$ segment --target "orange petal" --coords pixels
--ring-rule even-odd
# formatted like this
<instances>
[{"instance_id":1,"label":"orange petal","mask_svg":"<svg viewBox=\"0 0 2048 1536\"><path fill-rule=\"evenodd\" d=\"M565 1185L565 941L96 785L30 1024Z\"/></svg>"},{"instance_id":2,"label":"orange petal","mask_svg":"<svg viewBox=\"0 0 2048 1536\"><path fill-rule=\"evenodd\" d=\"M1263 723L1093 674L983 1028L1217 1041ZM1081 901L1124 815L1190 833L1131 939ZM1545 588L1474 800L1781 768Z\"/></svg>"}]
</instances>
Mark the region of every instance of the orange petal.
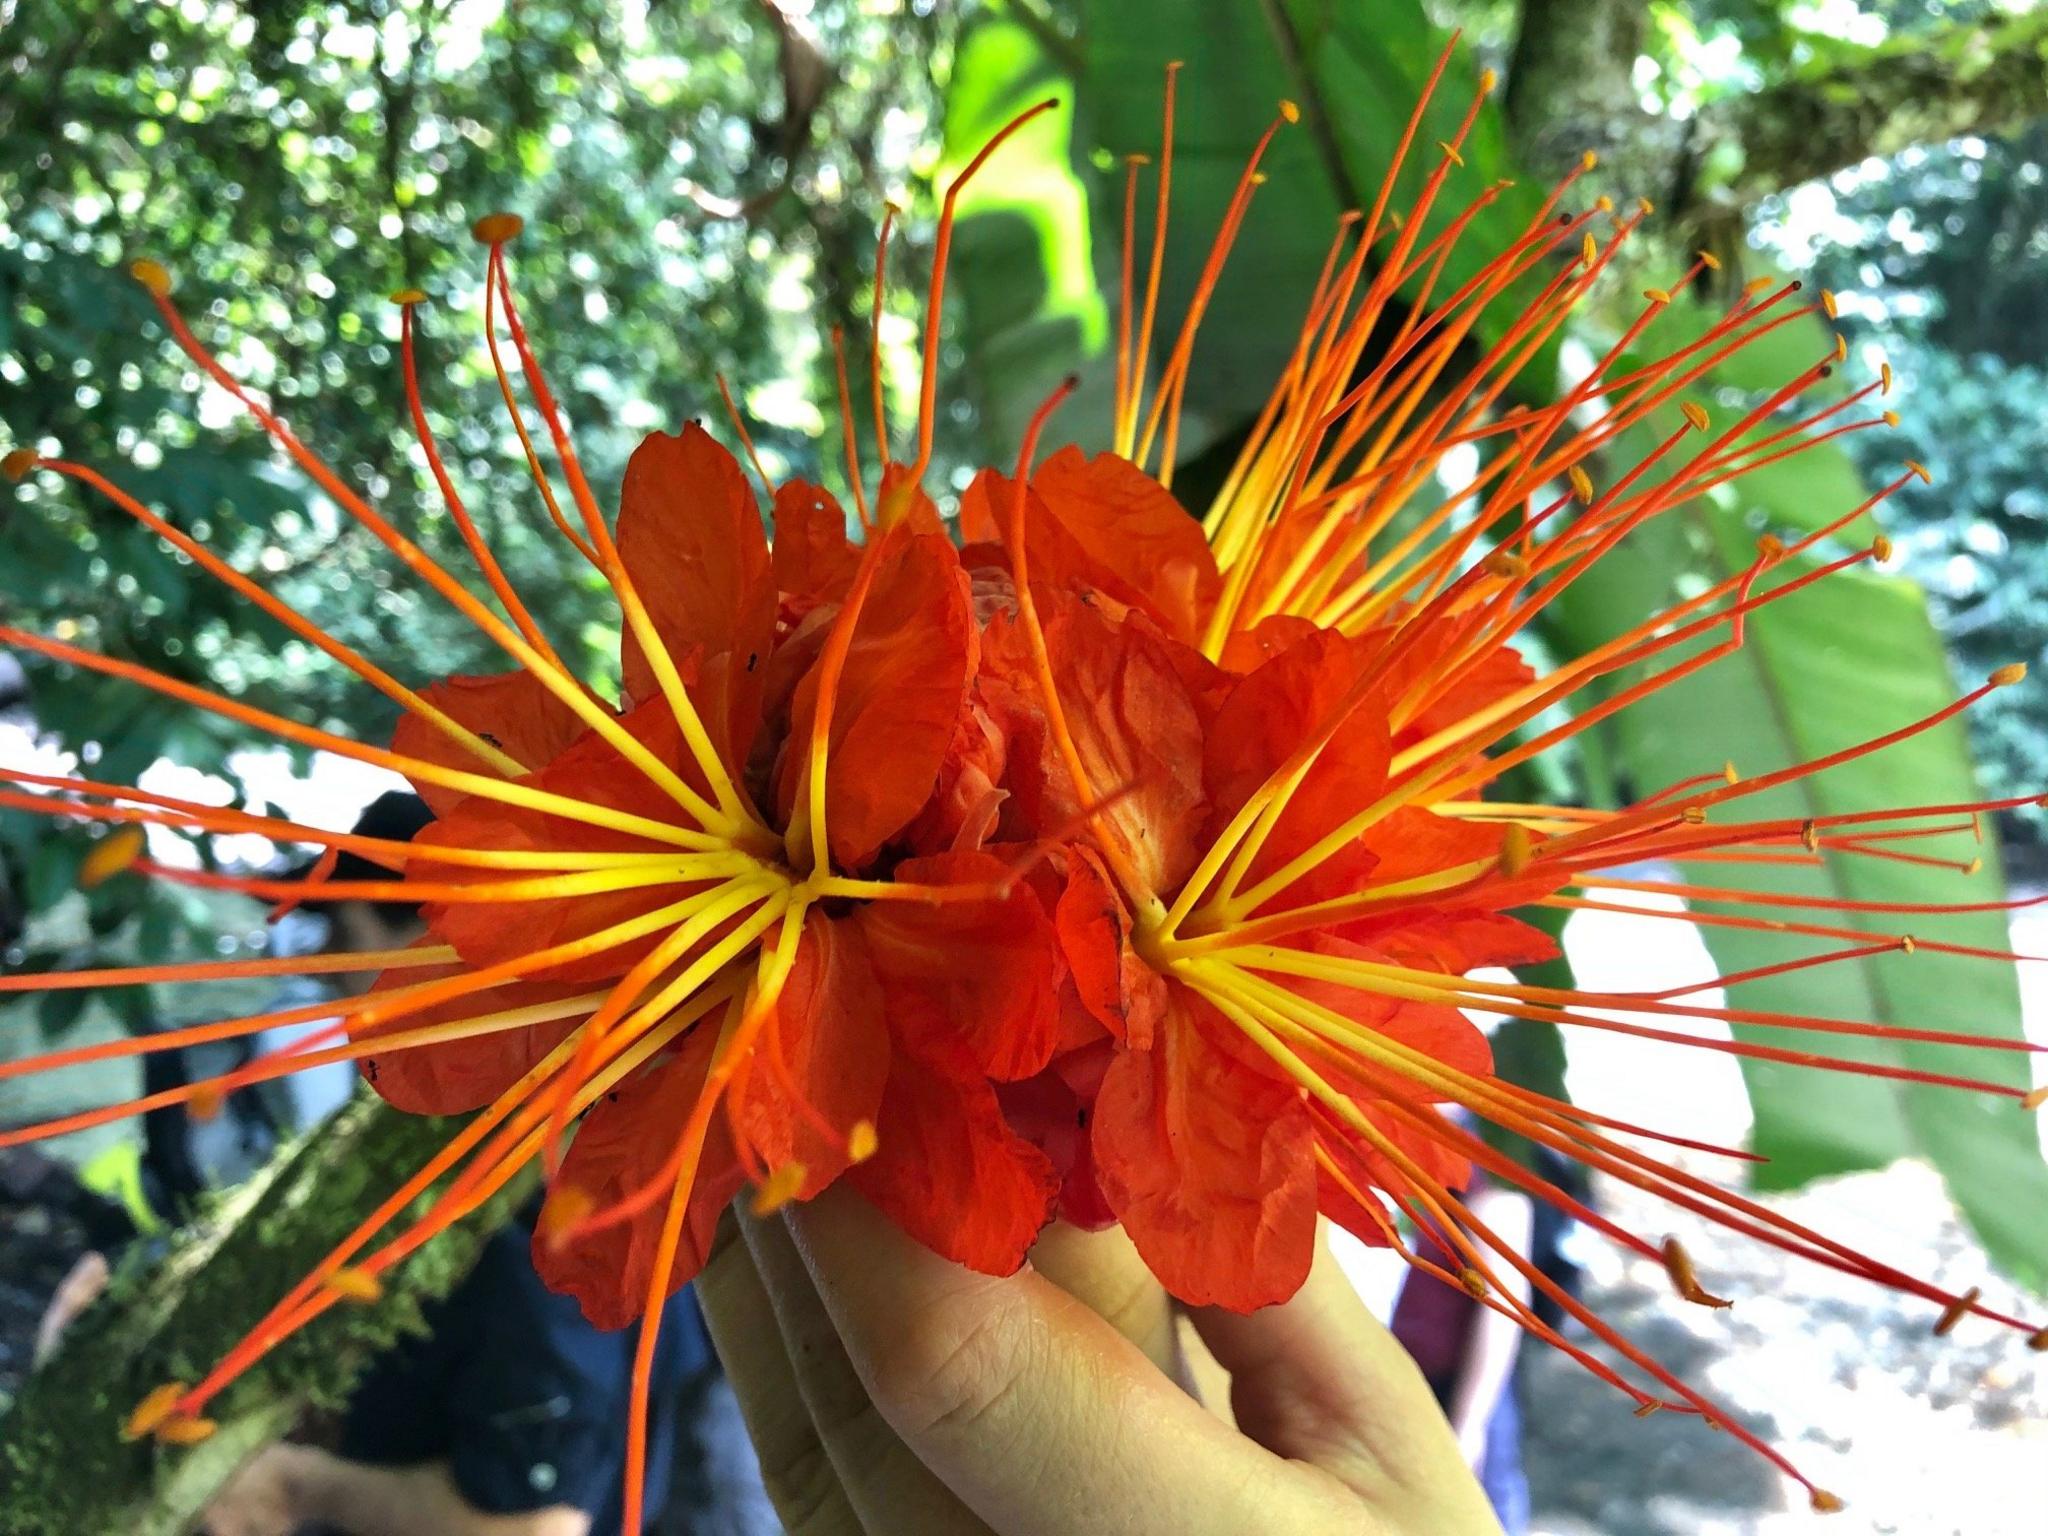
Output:
<instances>
[{"instance_id":1,"label":"orange petal","mask_svg":"<svg viewBox=\"0 0 2048 1536\"><path fill-rule=\"evenodd\" d=\"M693 421L678 435L650 434L631 455L624 480L616 538L621 560L727 766L742 770L760 718L761 668L773 640L777 588L763 523L745 474L733 456ZM627 697L639 703L657 696L657 679L631 632L624 636L622 660Z\"/></svg>"}]
</instances>

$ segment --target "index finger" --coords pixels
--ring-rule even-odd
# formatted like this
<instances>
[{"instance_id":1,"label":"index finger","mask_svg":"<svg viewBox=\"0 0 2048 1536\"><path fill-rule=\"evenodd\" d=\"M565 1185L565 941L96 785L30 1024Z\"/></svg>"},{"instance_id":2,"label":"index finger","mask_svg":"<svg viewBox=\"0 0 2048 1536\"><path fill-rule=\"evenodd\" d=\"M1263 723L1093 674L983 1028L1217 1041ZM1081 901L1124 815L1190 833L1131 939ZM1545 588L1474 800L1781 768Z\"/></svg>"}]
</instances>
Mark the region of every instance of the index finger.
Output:
<instances>
[{"instance_id":1,"label":"index finger","mask_svg":"<svg viewBox=\"0 0 2048 1536\"><path fill-rule=\"evenodd\" d=\"M1142 1526L1196 1536L1237 1536L1248 1530L1384 1532L1350 1491L1328 1474L1277 1457L1223 1425L1152 1365L1141 1351L1083 1303L1031 1269L1003 1279L976 1274L945 1261L906 1236L856 1196L836 1188L788 1214L798 1245L853 1364L878 1409L912 1450L1000 1536L1104 1536Z\"/></svg>"}]
</instances>

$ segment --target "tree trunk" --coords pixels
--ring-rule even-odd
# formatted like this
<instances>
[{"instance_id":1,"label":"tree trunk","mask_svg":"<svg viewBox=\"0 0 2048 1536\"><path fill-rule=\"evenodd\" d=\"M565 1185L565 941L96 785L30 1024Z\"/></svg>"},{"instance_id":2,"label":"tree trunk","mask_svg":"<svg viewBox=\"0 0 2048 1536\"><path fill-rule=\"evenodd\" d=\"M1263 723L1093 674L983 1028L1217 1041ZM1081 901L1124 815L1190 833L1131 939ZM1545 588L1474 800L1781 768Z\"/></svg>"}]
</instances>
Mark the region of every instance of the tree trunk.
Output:
<instances>
[{"instance_id":1,"label":"tree trunk","mask_svg":"<svg viewBox=\"0 0 2048 1536\"><path fill-rule=\"evenodd\" d=\"M162 1382L198 1380L267 1309L442 1146L461 1122L400 1114L367 1090L318 1131L283 1150L262 1174L224 1196L203 1220L173 1237L167 1251L142 1243L121 1262L107 1295L86 1312L0 1420L0 1536L176 1536L187 1529L249 1455L288 1432L307 1408L338 1409L368 1361L405 1334L422 1331L421 1304L443 1295L466 1274L487 1234L508 1217L528 1185L520 1180L385 1276L385 1293L374 1305L338 1305L271 1352L209 1408L217 1432L190 1449L122 1441L119 1428L140 1398Z\"/></svg>"}]
</instances>

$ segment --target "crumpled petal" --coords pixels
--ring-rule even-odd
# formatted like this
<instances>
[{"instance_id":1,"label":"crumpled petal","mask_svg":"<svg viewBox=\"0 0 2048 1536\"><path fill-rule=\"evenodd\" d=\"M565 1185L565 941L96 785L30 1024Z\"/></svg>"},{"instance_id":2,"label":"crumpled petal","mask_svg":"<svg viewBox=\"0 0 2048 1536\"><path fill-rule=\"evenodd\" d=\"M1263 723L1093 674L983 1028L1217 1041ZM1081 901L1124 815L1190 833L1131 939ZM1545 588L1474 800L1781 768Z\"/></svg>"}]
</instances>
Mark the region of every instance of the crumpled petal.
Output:
<instances>
[{"instance_id":1,"label":"crumpled petal","mask_svg":"<svg viewBox=\"0 0 2048 1536\"><path fill-rule=\"evenodd\" d=\"M931 797L967 699L979 648L969 609L967 580L948 539L898 528L867 557L877 561L877 574L858 616L832 713L826 785L827 824L832 858L840 870L858 870L911 821ZM799 792L816 718L820 666L814 663L796 688L791 707L791 730L777 776L777 807L786 819Z\"/></svg>"},{"instance_id":2,"label":"crumpled petal","mask_svg":"<svg viewBox=\"0 0 2048 1536\"><path fill-rule=\"evenodd\" d=\"M453 720L494 744L529 772L539 770L563 752L586 728L576 714L530 672L521 670L486 676L454 675L418 690L421 697ZM495 776L495 769L435 726L409 711L402 713L390 744L394 752L465 772ZM436 816L446 815L467 796L462 792L417 779L412 785Z\"/></svg>"},{"instance_id":3,"label":"crumpled petal","mask_svg":"<svg viewBox=\"0 0 2048 1536\"><path fill-rule=\"evenodd\" d=\"M429 902L421 910L431 936L455 947L469 966L480 967L529 957L539 950L583 939L681 899L699 885L657 884L614 892L493 903ZM422 855L407 866L410 879L466 883L541 877L537 872L513 872L434 863L430 852L436 845L495 850L569 850L676 852L674 847L615 830L473 795L460 801L413 840ZM540 771L518 782L571 798L659 820L680 820L677 803L595 731L587 732ZM528 973L531 980L584 981L621 975L662 938L659 932L582 957L561 961ZM657 697L623 717L622 725L662 761L676 763L684 751L680 731L665 702Z\"/></svg>"},{"instance_id":4,"label":"crumpled petal","mask_svg":"<svg viewBox=\"0 0 2048 1536\"><path fill-rule=\"evenodd\" d=\"M562 1212L598 1211L640 1190L663 1173L701 1092L717 1031L700 1024L675 1051L645 1068L592 1105L577 1128L538 1221L532 1252L536 1270L549 1289L576 1297L592 1326L613 1330L637 1322L644 1315L659 1239L669 1202L665 1191L629 1218L571 1239L556 1236ZM706 1260L720 1214L745 1181L720 1116L713 1114L709 1122L668 1287L671 1296L697 1275Z\"/></svg>"},{"instance_id":5,"label":"crumpled petal","mask_svg":"<svg viewBox=\"0 0 2048 1536\"><path fill-rule=\"evenodd\" d=\"M1061 1184L1045 1154L1009 1128L986 1077L950 1074L905 1053L893 1062L879 1120L877 1152L849 1175L855 1187L907 1233L946 1258L983 1273L1001 1275L1015 1272L1050 1216Z\"/></svg>"},{"instance_id":6,"label":"crumpled petal","mask_svg":"<svg viewBox=\"0 0 2048 1536\"><path fill-rule=\"evenodd\" d=\"M1142 613L1175 639L1193 645L1222 582L1201 525L1152 477L1117 455L1103 452L1091 459L1071 444L1054 453L1032 474L1025 512L1025 546L1033 584L1073 592L1091 591ZM1011 535L1016 483L996 471L984 471L961 496L961 535L966 542L1003 542Z\"/></svg>"},{"instance_id":7,"label":"crumpled petal","mask_svg":"<svg viewBox=\"0 0 2048 1536\"><path fill-rule=\"evenodd\" d=\"M851 919L859 928L880 983L895 1036L928 1061L944 1063L957 1072L1007 1080L1029 1076L1046 1066L1058 1041L1057 989L1063 967L1053 927L1033 889L1017 881L1001 896L949 902L875 901L859 909ZM941 886L1001 885L1010 875L1004 862L986 853L964 852L904 861L893 874L896 882Z\"/></svg>"},{"instance_id":8,"label":"crumpled petal","mask_svg":"<svg viewBox=\"0 0 2048 1536\"><path fill-rule=\"evenodd\" d=\"M805 1169L794 1198L808 1198L831 1183L848 1165L847 1134L858 1121L876 1122L891 1061L891 1044L881 992L860 929L813 908L808 914L790 973L745 1065L727 1095L725 1104L734 1135L771 1172L793 1161Z\"/></svg>"},{"instance_id":9,"label":"crumpled petal","mask_svg":"<svg viewBox=\"0 0 2048 1536\"><path fill-rule=\"evenodd\" d=\"M1172 891L1192 869L1199 855L1198 836L1208 813L1201 778L1203 735L1198 705L1183 670L1185 656L1199 669L1202 659L1138 619L1117 623L1078 600L1050 591L1040 605L1054 685L1089 786L1099 801L1102 821L1151 891ZM1069 767L1053 739L1027 635L1020 624L998 616L985 635L984 668L991 698L999 698L1011 744L1008 781L1015 800L1002 825L1021 839L1080 829L1082 808Z\"/></svg>"},{"instance_id":10,"label":"crumpled petal","mask_svg":"<svg viewBox=\"0 0 2048 1536\"><path fill-rule=\"evenodd\" d=\"M832 494L806 481L790 480L777 487L772 512L774 534L770 553L775 582L781 595L784 620L791 623L822 603L843 601L859 562L860 552L848 536L844 511Z\"/></svg>"},{"instance_id":11,"label":"crumpled petal","mask_svg":"<svg viewBox=\"0 0 2048 1536\"><path fill-rule=\"evenodd\" d=\"M1215 1305L1243 1313L1290 1297L1305 1279L1312 1259L1317 1203L1310 1114L1294 1087L1248 1071L1207 1041L1185 1002L1161 1027L1152 1049L1120 1051L1105 1074L1094 1109L1093 1148L1100 1188L1149 1267L1169 1292L1190 1305Z\"/></svg>"},{"instance_id":12,"label":"crumpled petal","mask_svg":"<svg viewBox=\"0 0 2048 1536\"><path fill-rule=\"evenodd\" d=\"M1247 871L1243 887L1250 888L1321 841L1378 798L1386 783L1389 749L1383 711L1370 697L1345 710L1362 665L1357 647L1332 631L1311 631L1240 679L1224 698L1206 732L1204 774L1214 804L1213 827L1219 834L1240 808L1305 745L1338 721L1334 732L1298 786L1287 795L1285 808ZM1295 906L1348 893L1363 885L1381 859L1366 843L1354 839L1262 907Z\"/></svg>"},{"instance_id":13,"label":"crumpled petal","mask_svg":"<svg viewBox=\"0 0 2048 1536\"><path fill-rule=\"evenodd\" d=\"M366 1057L359 1062L363 1076L392 1107L409 1113L443 1115L471 1112L497 1099L566 1038L598 1007L594 1001L562 1017ZM592 990L576 983L519 981L484 990L372 1024L352 1024L347 1033L353 1043L507 1011L554 1003ZM370 995L467 974L469 965L456 963L385 970L370 987Z\"/></svg>"},{"instance_id":14,"label":"crumpled petal","mask_svg":"<svg viewBox=\"0 0 2048 1536\"><path fill-rule=\"evenodd\" d=\"M644 439L629 461L623 485L617 537L620 559L722 760L729 768L742 769L760 720L761 672L774 637L776 584L761 516L745 475L732 455L694 422L679 435L655 433ZM657 678L629 627L621 639L626 694L637 705L658 696Z\"/></svg>"}]
</instances>

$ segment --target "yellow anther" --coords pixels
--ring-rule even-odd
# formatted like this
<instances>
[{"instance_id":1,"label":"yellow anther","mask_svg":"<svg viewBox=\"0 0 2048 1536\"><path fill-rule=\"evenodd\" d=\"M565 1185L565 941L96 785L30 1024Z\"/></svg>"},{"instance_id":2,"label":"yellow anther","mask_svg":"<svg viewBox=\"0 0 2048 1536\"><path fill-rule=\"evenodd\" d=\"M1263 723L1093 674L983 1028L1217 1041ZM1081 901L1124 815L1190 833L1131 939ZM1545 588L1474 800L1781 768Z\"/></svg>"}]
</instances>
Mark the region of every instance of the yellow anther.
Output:
<instances>
[{"instance_id":1,"label":"yellow anther","mask_svg":"<svg viewBox=\"0 0 2048 1536\"><path fill-rule=\"evenodd\" d=\"M864 1162L873 1156L878 1146L877 1132L872 1122L865 1119L856 1121L848 1133L847 1142L848 1157L851 1163L858 1164Z\"/></svg>"},{"instance_id":2,"label":"yellow anther","mask_svg":"<svg viewBox=\"0 0 2048 1536\"><path fill-rule=\"evenodd\" d=\"M1981 856L1975 856L1964 867L1962 873L1967 877L1972 877L1982 872L1983 866L1983 860Z\"/></svg>"},{"instance_id":3,"label":"yellow anther","mask_svg":"<svg viewBox=\"0 0 2048 1536\"><path fill-rule=\"evenodd\" d=\"M472 235L478 242L488 245L497 246L516 238L523 228L525 222L521 216L509 213L492 213L481 217L472 225Z\"/></svg>"},{"instance_id":4,"label":"yellow anther","mask_svg":"<svg viewBox=\"0 0 2048 1536\"><path fill-rule=\"evenodd\" d=\"M1654 213L1655 209L1654 204L1646 197L1640 197L1637 201L1637 208L1640 216L1647 217Z\"/></svg>"},{"instance_id":5,"label":"yellow anther","mask_svg":"<svg viewBox=\"0 0 2048 1536\"><path fill-rule=\"evenodd\" d=\"M2027 1341L2027 1347L2036 1352L2048 1352L2048 1327L2044 1327L2030 1336Z\"/></svg>"},{"instance_id":6,"label":"yellow anther","mask_svg":"<svg viewBox=\"0 0 2048 1536\"><path fill-rule=\"evenodd\" d=\"M1581 170L1589 172L1597 167L1599 157L1594 150L1588 149L1583 151L1580 160Z\"/></svg>"},{"instance_id":7,"label":"yellow anther","mask_svg":"<svg viewBox=\"0 0 2048 1536\"><path fill-rule=\"evenodd\" d=\"M751 1206L752 1212L757 1217L771 1214L789 1203L802 1188L807 1177L806 1167L800 1160L792 1159L772 1171L766 1180L756 1187Z\"/></svg>"},{"instance_id":8,"label":"yellow anther","mask_svg":"<svg viewBox=\"0 0 2048 1536\"><path fill-rule=\"evenodd\" d=\"M1800 841L1808 852L1813 853L1819 851L1819 841L1817 825L1813 819L1803 821L1800 830Z\"/></svg>"},{"instance_id":9,"label":"yellow anther","mask_svg":"<svg viewBox=\"0 0 2048 1536\"><path fill-rule=\"evenodd\" d=\"M1991 672L1988 681L1992 687L2007 687L2021 682L2027 675L2027 666L2023 663L2015 662L2002 665Z\"/></svg>"},{"instance_id":10,"label":"yellow anther","mask_svg":"<svg viewBox=\"0 0 2048 1536\"><path fill-rule=\"evenodd\" d=\"M1438 141L1438 146L1449 160L1458 166L1463 167L1465 162L1456 147L1447 141Z\"/></svg>"},{"instance_id":11,"label":"yellow anther","mask_svg":"<svg viewBox=\"0 0 2048 1536\"><path fill-rule=\"evenodd\" d=\"M1694 1303L1713 1308L1727 1308L1733 1304L1728 1300L1712 1295L1700 1285L1690 1257L1677 1238L1667 1237L1662 1246L1663 1262L1675 1288L1682 1298Z\"/></svg>"},{"instance_id":12,"label":"yellow anther","mask_svg":"<svg viewBox=\"0 0 2048 1536\"><path fill-rule=\"evenodd\" d=\"M1766 533L1758 537L1756 548L1759 556L1768 561L1774 561L1783 557L1786 549L1782 539L1777 534Z\"/></svg>"},{"instance_id":13,"label":"yellow anther","mask_svg":"<svg viewBox=\"0 0 2048 1536\"><path fill-rule=\"evenodd\" d=\"M1596 262L1599 249L1598 244L1591 232L1587 230L1582 237L1581 258L1585 264L1591 265Z\"/></svg>"},{"instance_id":14,"label":"yellow anther","mask_svg":"<svg viewBox=\"0 0 2048 1536\"><path fill-rule=\"evenodd\" d=\"M1269 178L1267 173L1261 171L1252 173L1249 179L1249 184L1254 187L1262 187L1267 184Z\"/></svg>"},{"instance_id":15,"label":"yellow anther","mask_svg":"<svg viewBox=\"0 0 2048 1536\"><path fill-rule=\"evenodd\" d=\"M1887 427L1895 429L1900 426L1900 418L1895 411L1888 409L1882 413L1881 419Z\"/></svg>"},{"instance_id":16,"label":"yellow anther","mask_svg":"<svg viewBox=\"0 0 2048 1536\"><path fill-rule=\"evenodd\" d=\"M1707 820L1707 812L1704 807L1697 805L1690 805L1683 808L1681 812L1681 818L1687 825L1696 826L1705 824Z\"/></svg>"},{"instance_id":17,"label":"yellow anther","mask_svg":"<svg viewBox=\"0 0 2048 1536\"><path fill-rule=\"evenodd\" d=\"M39 461L38 455L30 449L15 449L0 457L0 476L11 482L19 483L35 468Z\"/></svg>"},{"instance_id":18,"label":"yellow anther","mask_svg":"<svg viewBox=\"0 0 2048 1536\"><path fill-rule=\"evenodd\" d=\"M1504 549L1498 549L1489 553L1482 563L1488 574L1507 580L1519 580L1528 573L1528 562L1524 557Z\"/></svg>"},{"instance_id":19,"label":"yellow anther","mask_svg":"<svg viewBox=\"0 0 2048 1536\"><path fill-rule=\"evenodd\" d=\"M1594 487L1588 472L1581 466L1574 464L1567 469L1567 477L1573 489L1574 493L1583 504L1590 504L1594 498Z\"/></svg>"},{"instance_id":20,"label":"yellow anther","mask_svg":"<svg viewBox=\"0 0 2048 1536\"><path fill-rule=\"evenodd\" d=\"M2039 1110L2044 1104L2048 1104L2048 1086L2044 1086L2031 1091L2021 1099L2021 1104L2023 1109L2030 1112Z\"/></svg>"},{"instance_id":21,"label":"yellow anther","mask_svg":"<svg viewBox=\"0 0 2048 1536\"><path fill-rule=\"evenodd\" d=\"M134 1408L122 1426L121 1437L131 1442L153 1434L157 1428L172 1416L177 1402L189 1389L189 1384L181 1382L167 1382L153 1389Z\"/></svg>"},{"instance_id":22,"label":"yellow anther","mask_svg":"<svg viewBox=\"0 0 2048 1536\"><path fill-rule=\"evenodd\" d=\"M378 1301L384 1293L380 1277L359 1266L344 1266L325 1278L324 1284L327 1289L346 1300L365 1305Z\"/></svg>"},{"instance_id":23,"label":"yellow anther","mask_svg":"<svg viewBox=\"0 0 2048 1536\"><path fill-rule=\"evenodd\" d=\"M1668 290L1656 287L1644 289L1643 296L1649 302L1660 306L1671 304L1672 296Z\"/></svg>"},{"instance_id":24,"label":"yellow anther","mask_svg":"<svg viewBox=\"0 0 2048 1536\"><path fill-rule=\"evenodd\" d=\"M1838 363L1845 362L1848 354L1846 339L1838 333L1835 338L1834 360Z\"/></svg>"},{"instance_id":25,"label":"yellow anther","mask_svg":"<svg viewBox=\"0 0 2048 1536\"><path fill-rule=\"evenodd\" d=\"M1722 264L1719 259L1710 252L1703 249L1696 252L1697 259L1708 271L1720 271Z\"/></svg>"},{"instance_id":26,"label":"yellow anther","mask_svg":"<svg viewBox=\"0 0 2048 1536\"><path fill-rule=\"evenodd\" d=\"M1925 484L1929 485L1933 483L1931 474L1922 463L1916 460L1909 459L1904 461L1904 467Z\"/></svg>"},{"instance_id":27,"label":"yellow anther","mask_svg":"<svg viewBox=\"0 0 2048 1536\"><path fill-rule=\"evenodd\" d=\"M1823 288L1820 292L1820 301L1825 314L1830 319L1836 318L1838 314L1838 304L1835 296L1831 290Z\"/></svg>"},{"instance_id":28,"label":"yellow anther","mask_svg":"<svg viewBox=\"0 0 2048 1536\"><path fill-rule=\"evenodd\" d=\"M557 1184L549 1192L535 1225L536 1236L549 1251L559 1251L570 1233L595 1210L595 1199L587 1190L575 1185Z\"/></svg>"},{"instance_id":29,"label":"yellow anther","mask_svg":"<svg viewBox=\"0 0 2048 1536\"><path fill-rule=\"evenodd\" d=\"M213 1419L189 1415L172 1415L154 1429L154 1438L161 1443L180 1446L190 1446L204 1441L215 1432L217 1425Z\"/></svg>"},{"instance_id":30,"label":"yellow anther","mask_svg":"<svg viewBox=\"0 0 2048 1536\"><path fill-rule=\"evenodd\" d=\"M131 824L119 828L98 840L88 851L81 863L76 882L80 889L91 890L132 866L143 853L145 846L145 834L142 826Z\"/></svg>"},{"instance_id":31,"label":"yellow anther","mask_svg":"<svg viewBox=\"0 0 2048 1536\"><path fill-rule=\"evenodd\" d=\"M1748 281L1744 286L1743 293L1745 298L1751 298L1768 288L1772 285L1773 279L1768 276L1759 276Z\"/></svg>"},{"instance_id":32,"label":"yellow anther","mask_svg":"<svg viewBox=\"0 0 2048 1536\"><path fill-rule=\"evenodd\" d=\"M215 1084L203 1083L195 1088L185 1107L188 1117L202 1124L218 1118L224 1108L227 1096L225 1090Z\"/></svg>"},{"instance_id":33,"label":"yellow anther","mask_svg":"<svg viewBox=\"0 0 2048 1536\"><path fill-rule=\"evenodd\" d=\"M1872 556L1878 563L1886 563L1890 561L1894 552L1893 542L1886 535L1880 534L1873 539L1871 547Z\"/></svg>"},{"instance_id":34,"label":"yellow anther","mask_svg":"<svg viewBox=\"0 0 2048 1536\"><path fill-rule=\"evenodd\" d=\"M1602 194L1596 198L1594 205L1596 211L1603 213L1611 213L1615 207L1610 195Z\"/></svg>"},{"instance_id":35,"label":"yellow anther","mask_svg":"<svg viewBox=\"0 0 2048 1536\"><path fill-rule=\"evenodd\" d=\"M1152 157L1147 154L1134 152L1124 155L1125 165L1141 167L1151 165Z\"/></svg>"},{"instance_id":36,"label":"yellow anther","mask_svg":"<svg viewBox=\"0 0 2048 1536\"><path fill-rule=\"evenodd\" d=\"M1290 99L1282 98L1278 105L1279 115L1289 124L1299 123L1301 116L1301 112L1297 103Z\"/></svg>"},{"instance_id":37,"label":"yellow anther","mask_svg":"<svg viewBox=\"0 0 2048 1536\"><path fill-rule=\"evenodd\" d=\"M153 259L143 258L131 262L129 269L131 276L155 296L161 298L169 295L172 285L171 276L167 268Z\"/></svg>"},{"instance_id":38,"label":"yellow anther","mask_svg":"<svg viewBox=\"0 0 2048 1536\"><path fill-rule=\"evenodd\" d=\"M1460 1270L1459 1281L1468 1294L1476 1300L1484 1300L1489 1294L1490 1288L1484 1275L1476 1268L1468 1266Z\"/></svg>"},{"instance_id":39,"label":"yellow anther","mask_svg":"<svg viewBox=\"0 0 2048 1536\"><path fill-rule=\"evenodd\" d=\"M1932 1331L1935 1337L1944 1337L1950 1334L1970 1312L1981 1297L1981 1288L1973 1286L1949 1302L1934 1325Z\"/></svg>"},{"instance_id":40,"label":"yellow anther","mask_svg":"<svg viewBox=\"0 0 2048 1536\"><path fill-rule=\"evenodd\" d=\"M416 288L403 288L393 291L389 296L390 302L402 306L411 306L426 302L427 296L424 291Z\"/></svg>"},{"instance_id":41,"label":"yellow anther","mask_svg":"<svg viewBox=\"0 0 2048 1536\"><path fill-rule=\"evenodd\" d=\"M1740 776L1736 766L1732 760L1725 760L1723 766L1722 775L1726 783L1732 787L1739 782Z\"/></svg>"},{"instance_id":42,"label":"yellow anther","mask_svg":"<svg viewBox=\"0 0 2048 1536\"><path fill-rule=\"evenodd\" d=\"M1491 94L1496 88L1498 84L1498 73L1492 67L1483 69L1479 80L1479 89L1482 94Z\"/></svg>"},{"instance_id":43,"label":"yellow anther","mask_svg":"<svg viewBox=\"0 0 2048 1536\"><path fill-rule=\"evenodd\" d=\"M1837 1495L1827 1490L1816 1488L1810 1491L1810 1506L1815 1513L1839 1513L1846 1507L1844 1501Z\"/></svg>"},{"instance_id":44,"label":"yellow anther","mask_svg":"<svg viewBox=\"0 0 2048 1536\"><path fill-rule=\"evenodd\" d=\"M1917 940L1911 935L1903 935L1899 937L1897 948L1901 954L1912 956L1917 952Z\"/></svg>"},{"instance_id":45,"label":"yellow anther","mask_svg":"<svg viewBox=\"0 0 2048 1536\"><path fill-rule=\"evenodd\" d=\"M1653 1400L1641 1403L1632 1411L1633 1415L1640 1419L1645 1419L1660 1411L1664 1405L1659 1402Z\"/></svg>"},{"instance_id":46,"label":"yellow anther","mask_svg":"<svg viewBox=\"0 0 2048 1536\"><path fill-rule=\"evenodd\" d=\"M1706 431L1709 426L1709 418L1705 408L1692 400L1681 403L1681 411L1690 425L1697 431Z\"/></svg>"},{"instance_id":47,"label":"yellow anther","mask_svg":"<svg viewBox=\"0 0 2048 1536\"><path fill-rule=\"evenodd\" d=\"M1891 365L1887 362L1880 364L1881 394L1888 394L1892 386L1893 376Z\"/></svg>"}]
</instances>

